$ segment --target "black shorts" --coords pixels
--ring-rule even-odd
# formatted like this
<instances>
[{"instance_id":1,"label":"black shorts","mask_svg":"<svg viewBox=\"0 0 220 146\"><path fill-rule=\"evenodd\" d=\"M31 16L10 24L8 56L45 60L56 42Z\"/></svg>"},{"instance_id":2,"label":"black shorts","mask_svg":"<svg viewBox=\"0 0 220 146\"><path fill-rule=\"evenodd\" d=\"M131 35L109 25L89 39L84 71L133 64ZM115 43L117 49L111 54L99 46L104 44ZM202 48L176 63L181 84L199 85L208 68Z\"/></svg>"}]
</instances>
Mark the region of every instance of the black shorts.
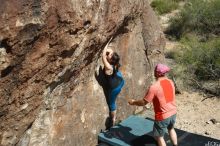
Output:
<instances>
[{"instance_id":1,"label":"black shorts","mask_svg":"<svg viewBox=\"0 0 220 146\"><path fill-rule=\"evenodd\" d=\"M174 126L176 119L176 114L168 118L161 121L156 121L154 122L153 133L155 137L160 137L164 136L164 135L167 131L168 130L169 130L173 128L174 128Z\"/></svg>"}]
</instances>

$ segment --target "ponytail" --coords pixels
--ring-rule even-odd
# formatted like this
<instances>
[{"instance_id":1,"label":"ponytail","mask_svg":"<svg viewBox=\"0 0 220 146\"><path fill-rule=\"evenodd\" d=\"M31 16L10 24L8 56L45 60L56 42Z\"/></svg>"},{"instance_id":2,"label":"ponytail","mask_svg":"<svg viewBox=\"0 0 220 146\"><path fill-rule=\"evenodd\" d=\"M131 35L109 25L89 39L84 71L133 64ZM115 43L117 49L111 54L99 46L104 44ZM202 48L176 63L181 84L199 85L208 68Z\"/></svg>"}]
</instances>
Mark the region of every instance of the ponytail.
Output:
<instances>
[{"instance_id":1,"label":"ponytail","mask_svg":"<svg viewBox=\"0 0 220 146\"><path fill-rule=\"evenodd\" d=\"M118 70L121 66L121 64L119 63L115 65L116 67L116 71L118 71Z\"/></svg>"},{"instance_id":2,"label":"ponytail","mask_svg":"<svg viewBox=\"0 0 220 146\"><path fill-rule=\"evenodd\" d=\"M113 54L111 58L111 64L115 66L116 68L116 70L118 70L120 66L121 66L119 62L120 60L120 59L119 55L115 52L113 52Z\"/></svg>"}]
</instances>

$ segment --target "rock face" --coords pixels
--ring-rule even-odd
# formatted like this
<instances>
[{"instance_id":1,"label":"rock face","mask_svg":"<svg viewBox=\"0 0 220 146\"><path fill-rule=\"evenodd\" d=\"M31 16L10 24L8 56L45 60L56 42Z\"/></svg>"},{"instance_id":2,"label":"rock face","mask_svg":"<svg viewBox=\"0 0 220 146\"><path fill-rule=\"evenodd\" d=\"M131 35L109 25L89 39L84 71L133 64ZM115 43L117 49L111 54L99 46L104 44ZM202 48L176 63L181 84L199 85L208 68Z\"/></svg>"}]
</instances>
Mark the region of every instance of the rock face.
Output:
<instances>
[{"instance_id":1,"label":"rock face","mask_svg":"<svg viewBox=\"0 0 220 146\"><path fill-rule=\"evenodd\" d=\"M127 103L126 99L130 97L135 98L142 98L149 84L152 80L152 70L154 65L158 62L164 60L163 55L163 49L165 44L164 37L161 31L156 17L147 0L46 0L0 0L0 71L1 75L0 82L0 145L37 146L50 146L95 145L97 142L97 135L103 127L105 129L105 122L108 115L108 110L102 86L103 84L102 63L100 57L103 49L108 40L113 36L114 39L110 45L121 57L121 70L124 76L126 83L118 99L118 120L125 118L133 112L136 107L130 107Z\"/></svg>"}]
</instances>

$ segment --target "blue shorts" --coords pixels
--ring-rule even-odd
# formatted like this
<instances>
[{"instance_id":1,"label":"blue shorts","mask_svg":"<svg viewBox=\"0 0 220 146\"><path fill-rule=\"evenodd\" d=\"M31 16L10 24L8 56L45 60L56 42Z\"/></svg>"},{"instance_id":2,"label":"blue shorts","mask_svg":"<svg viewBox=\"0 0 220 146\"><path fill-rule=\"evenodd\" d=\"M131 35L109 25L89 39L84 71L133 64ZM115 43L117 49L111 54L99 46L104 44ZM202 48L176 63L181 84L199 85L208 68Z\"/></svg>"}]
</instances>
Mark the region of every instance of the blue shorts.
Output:
<instances>
[{"instance_id":1,"label":"blue shorts","mask_svg":"<svg viewBox=\"0 0 220 146\"><path fill-rule=\"evenodd\" d=\"M176 119L176 115L177 114L173 115L170 117L161 121L156 121L154 122L153 133L155 137L163 137L166 132L171 129L175 127L174 126Z\"/></svg>"},{"instance_id":2,"label":"blue shorts","mask_svg":"<svg viewBox=\"0 0 220 146\"><path fill-rule=\"evenodd\" d=\"M108 95L108 105L109 109L111 112L116 110L116 99L121 90L124 85L124 80L122 80L122 81L116 88L112 89L109 90Z\"/></svg>"}]
</instances>

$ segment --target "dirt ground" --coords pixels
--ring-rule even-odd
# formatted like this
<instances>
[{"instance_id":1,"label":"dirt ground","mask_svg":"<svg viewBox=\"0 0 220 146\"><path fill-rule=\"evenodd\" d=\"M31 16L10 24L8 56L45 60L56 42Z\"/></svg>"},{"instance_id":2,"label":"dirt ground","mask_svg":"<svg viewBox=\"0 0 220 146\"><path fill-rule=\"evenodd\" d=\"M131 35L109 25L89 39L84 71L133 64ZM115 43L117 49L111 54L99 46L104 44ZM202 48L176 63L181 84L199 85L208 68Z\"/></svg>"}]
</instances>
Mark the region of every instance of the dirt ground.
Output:
<instances>
[{"instance_id":1,"label":"dirt ground","mask_svg":"<svg viewBox=\"0 0 220 146\"><path fill-rule=\"evenodd\" d=\"M183 130L193 133L210 137L218 139L220 139L220 98L217 97L207 98L200 93L194 92L190 93L186 91L185 91L181 94L176 95L177 108L178 110L176 125L177 128Z\"/></svg>"}]
</instances>

